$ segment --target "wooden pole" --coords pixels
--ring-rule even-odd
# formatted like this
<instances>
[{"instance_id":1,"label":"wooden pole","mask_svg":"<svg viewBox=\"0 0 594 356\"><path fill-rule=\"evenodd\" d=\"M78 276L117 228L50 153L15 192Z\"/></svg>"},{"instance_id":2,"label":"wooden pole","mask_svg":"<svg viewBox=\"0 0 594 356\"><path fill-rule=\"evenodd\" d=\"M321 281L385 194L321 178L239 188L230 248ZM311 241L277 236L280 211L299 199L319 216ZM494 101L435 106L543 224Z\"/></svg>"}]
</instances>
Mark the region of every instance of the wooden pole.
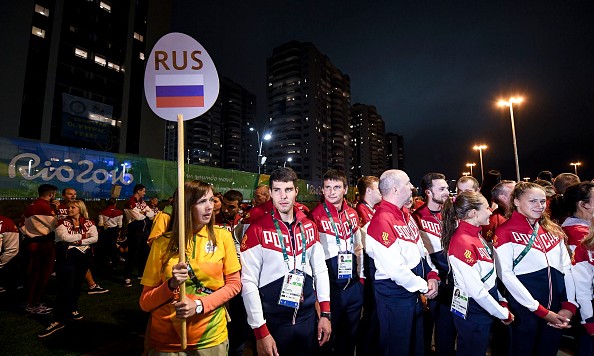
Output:
<instances>
[{"instance_id":1,"label":"wooden pole","mask_svg":"<svg viewBox=\"0 0 594 356\"><path fill-rule=\"evenodd\" d=\"M185 193L184 189L185 183L185 175L184 158L185 146L184 141L185 137L184 132L184 127L183 114L177 114L178 128L178 150L177 154L178 168L178 188L177 205L178 229L179 233L178 237L179 241L179 262L185 263ZM187 337L186 320L182 318L181 323L180 337L181 335L181 347L183 351L187 348ZM185 282L180 285L180 301L184 300L186 295L185 286L186 286Z\"/></svg>"}]
</instances>

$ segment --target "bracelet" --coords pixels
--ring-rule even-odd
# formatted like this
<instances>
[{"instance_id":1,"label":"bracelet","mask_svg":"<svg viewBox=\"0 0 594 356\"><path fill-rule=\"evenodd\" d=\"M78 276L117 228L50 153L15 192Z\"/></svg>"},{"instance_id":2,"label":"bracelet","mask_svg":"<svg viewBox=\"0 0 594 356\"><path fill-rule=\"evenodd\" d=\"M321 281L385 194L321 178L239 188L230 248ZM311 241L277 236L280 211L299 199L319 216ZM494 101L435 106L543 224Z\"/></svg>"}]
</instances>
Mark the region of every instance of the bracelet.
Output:
<instances>
[{"instance_id":1,"label":"bracelet","mask_svg":"<svg viewBox=\"0 0 594 356\"><path fill-rule=\"evenodd\" d=\"M321 318L327 318L330 322L331 320L331 313L329 312L321 312L320 315Z\"/></svg>"}]
</instances>

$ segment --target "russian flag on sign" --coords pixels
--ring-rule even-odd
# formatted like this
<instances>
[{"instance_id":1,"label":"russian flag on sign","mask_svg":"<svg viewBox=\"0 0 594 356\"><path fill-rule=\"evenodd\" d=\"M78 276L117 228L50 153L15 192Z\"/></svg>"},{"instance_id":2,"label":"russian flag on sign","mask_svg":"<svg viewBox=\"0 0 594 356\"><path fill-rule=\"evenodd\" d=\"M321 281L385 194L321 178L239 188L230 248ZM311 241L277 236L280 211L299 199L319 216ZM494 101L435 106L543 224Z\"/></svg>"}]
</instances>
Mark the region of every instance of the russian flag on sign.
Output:
<instances>
[{"instance_id":1,"label":"russian flag on sign","mask_svg":"<svg viewBox=\"0 0 594 356\"><path fill-rule=\"evenodd\" d=\"M162 108L197 107L204 107L204 82L202 74L179 74L175 75L155 75L156 95L156 108Z\"/></svg>"}]
</instances>

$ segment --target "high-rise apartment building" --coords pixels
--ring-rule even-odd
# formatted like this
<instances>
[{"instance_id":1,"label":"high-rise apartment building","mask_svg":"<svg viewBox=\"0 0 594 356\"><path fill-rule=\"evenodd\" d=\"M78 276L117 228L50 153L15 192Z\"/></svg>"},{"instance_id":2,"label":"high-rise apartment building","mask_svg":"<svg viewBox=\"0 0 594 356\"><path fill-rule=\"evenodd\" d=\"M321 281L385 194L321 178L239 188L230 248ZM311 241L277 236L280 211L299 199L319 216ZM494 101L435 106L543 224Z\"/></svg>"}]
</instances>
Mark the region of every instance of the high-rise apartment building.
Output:
<instances>
[{"instance_id":1,"label":"high-rise apartment building","mask_svg":"<svg viewBox=\"0 0 594 356\"><path fill-rule=\"evenodd\" d=\"M246 171L257 172L257 156L258 150L257 133L249 130L256 127L256 97L240 85L225 77L221 77L219 95L217 100L210 110L198 118L191 120L185 121L185 128L186 138L185 142L187 163ZM166 131L165 160L177 160L177 123L171 121L167 126Z\"/></svg>"},{"instance_id":2,"label":"high-rise apartment building","mask_svg":"<svg viewBox=\"0 0 594 356\"><path fill-rule=\"evenodd\" d=\"M404 142L403 136L393 133L386 133L386 149L387 161L388 165L385 169L396 169L405 170Z\"/></svg>"},{"instance_id":3,"label":"high-rise apartment building","mask_svg":"<svg viewBox=\"0 0 594 356\"><path fill-rule=\"evenodd\" d=\"M272 56L267 60L267 101L268 113L265 127L260 128L260 132L266 132L272 134L272 140L264 142L264 155L268 157L265 166L266 173L285 164L295 170L300 178L319 184L325 171L329 168L333 168L344 171L349 177L351 156L350 135L350 78L335 67L327 56L323 55L312 43L293 41L274 48Z\"/></svg>"},{"instance_id":4,"label":"high-rise apartment building","mask_svg":"<svg viewBox=\"0 0 594 356\"><path fill-rule=\"evenodd\" d=\"M2 5L4 31L0 37L3 47L11 51L0 60L3 70L2 81L13 86L4 92L0 100L0 124L4 129L1 135L28 138L56 144L115 152L141 153L143 144L147 147L162 146L164 122L145 110L143 83L145 63L151 44L168 29L170 1L142 0L24 0L20 1L4 1Z\"/></svg>"},{"instance_id":5,"label":"high-rise apartment building","mask_svg":"<svg viewBox=\"0 0 594 356\"><path fill-rule=\"evenodd\" d=\"M373 175L379 177L386 168L387 157L385 151L385 124L380 114L379 115L375 106L360 104L353 104L351 112L351 139L353 150L351 169L351 184L356 184L356 180L363 175Z\"/></svg>"}]
</instances>

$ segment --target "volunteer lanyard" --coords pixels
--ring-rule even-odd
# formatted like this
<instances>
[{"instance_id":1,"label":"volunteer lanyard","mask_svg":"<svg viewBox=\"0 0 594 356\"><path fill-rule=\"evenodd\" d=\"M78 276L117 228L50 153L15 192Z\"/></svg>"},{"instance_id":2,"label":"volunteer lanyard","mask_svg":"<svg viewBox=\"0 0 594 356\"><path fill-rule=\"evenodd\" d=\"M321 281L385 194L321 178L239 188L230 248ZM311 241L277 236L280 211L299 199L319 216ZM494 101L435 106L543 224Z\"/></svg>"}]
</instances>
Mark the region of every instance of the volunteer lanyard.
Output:
<instances>
[{"instance_id":1,"label":"volunteer lanyard","mask_svg":"<svg viewBox=\"0 0 594 356\"><path fill-rule=\"evenodd\" d=\"M336 242L340 250L340 241L338 228L335 223L331 214L325 201L324 200L323 205L324 209L332 227L336 235ZM350 238L350 243L352 247L353 245L353 228L349 221L348 214L346 217L347 224L348 224L351 231ZM347 248L344 250L348 250L348 245L347 243ZM346 238L345 241L346 243Z\"/></svg>"},{"instance_id":2,"label":"volunteer lanyard","mask_svg":"<svg viewBox=\"0 0 594 356\"><path fill-rule=\"evenodd\" d=\"M188 277L189 275L191 281L193 282L197 289L197 292L203 292L207 294L211 294L215 291L204 286L198 278L194 271L194 270L191 265L191 261L186 254L186 263L188 270ZM195 259L196 249L196 237L197 233L193 233L193 245L192 260Z\"/></svg>"},{"instance_id":3,"label":"volunteer lanyard","mask_svg":"<svg viewBox=\"0 0 594 356\"><path fill-rule=\"evenodd\" d=\"M271 212L271 216L273 220L277 233L281 246L284 261L287 267L287 269L291 270L289 264L289 258L287 252L283 234L280 228L278 221L274 216L274 208ZM303 227L301 222L298 222L301 234L302 240L302 261L301 259L302 267L302 271L306 270L305 269L306 261L306 251L307 247L306 242L306 238ZM294 258L297 250L297 246L296 242L293 249L293 254ZM294 259L294 270L296 270L296 259ZM289 236L291 235L291 231L289 231Z\"/></svg>"}]
</instances>

